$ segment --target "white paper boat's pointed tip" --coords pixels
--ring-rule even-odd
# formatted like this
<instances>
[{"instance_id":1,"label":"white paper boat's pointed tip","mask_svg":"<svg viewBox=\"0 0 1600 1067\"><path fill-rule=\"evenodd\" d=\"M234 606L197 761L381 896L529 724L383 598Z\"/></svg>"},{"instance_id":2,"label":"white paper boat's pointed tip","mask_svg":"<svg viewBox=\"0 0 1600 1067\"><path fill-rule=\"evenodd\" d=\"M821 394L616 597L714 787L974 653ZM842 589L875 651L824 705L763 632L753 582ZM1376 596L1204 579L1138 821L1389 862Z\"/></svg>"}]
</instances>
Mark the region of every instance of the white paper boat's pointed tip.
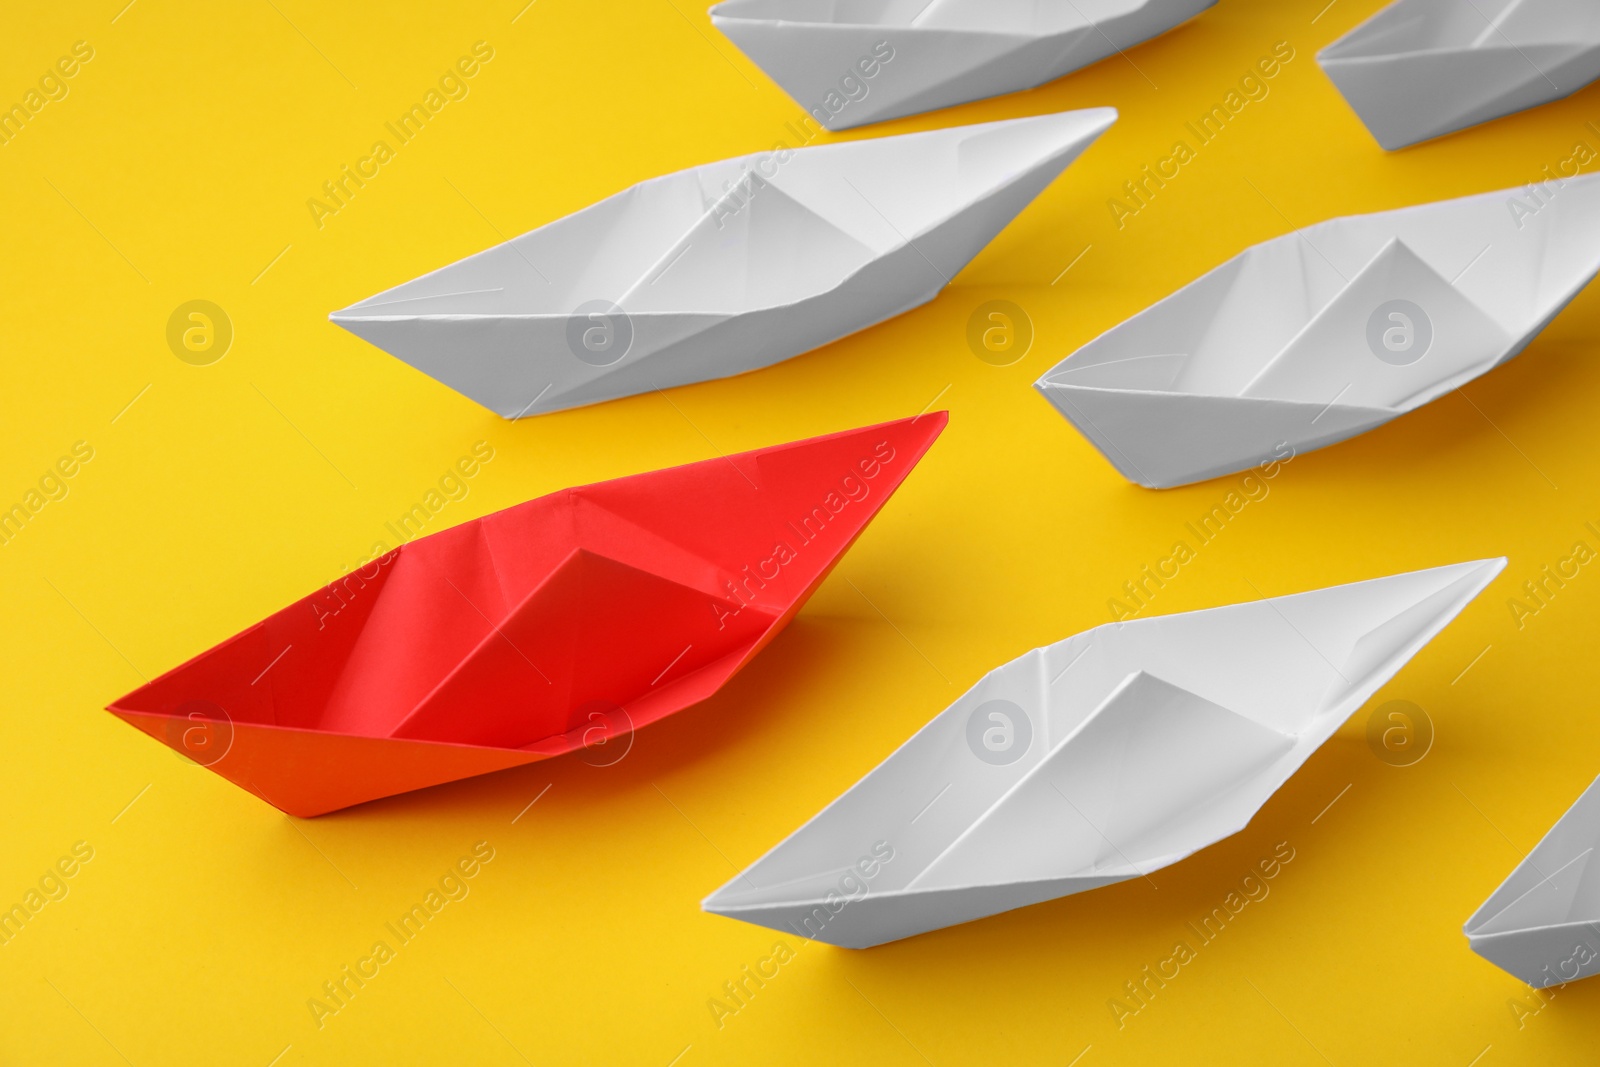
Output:
<instances>
[{"instance_id":1,"label":"white paper boat's pointed tip","mask_svg":"<svg viewBox=\"0 0 1600 1067\"><path fill-rule=\"evenodd\" d=\"M1120 116L1119 110L1111 105L1056 111L949 127L929 133L942 133L957 137L992 129L1001 129L1011 127L1047 130L1059 137L1064 143L1085 144L1102 134L1116 123Z\"/></svg>"},{"instance_id":2,"label":"white paper boat's pointed tip","mask_svg":"<svg viewBox=\"0 0 1600 1067\"><path fill-rule=\"evenodd\" d=\"M1462 608L1475 599L1504 571L1508 564L1508 557L1491 557L1465 562L1455 566L1473 577L1469 589L1465 590L1460 602Z\"/></svg>"},{"instance_id":3,"label":"white paper boat's pointed tip","mask_svg":"<svg viewBox=\"0 0 1600 1067\"><path fill-rule=\"evenodd\" d=\"M1481 906L1462 925L1472 951L1534 988L1562 985L1600 973L1600 921L1596 921L1596 903L1593 891L1595 851L1600 841L1600 777L1591 782Z\"/></svg>"},{"instance_id":4,"label":"white paper boat's pointed tip","mask_svg":"<svg viewBox=\"0 0 1600 1067\"><path fill-rule=\"evenodd\" d=\"M1508 564L1508 557L1488 557L1476 560L1466 561L1455 566L1464 569L1470 569L1476 571L1479 579L1478 590L1482 590L1504 571Z\"/></svg>"},{"instance_id":5,"label":"white paper boat's pointed tip","mask_svg":"<svg viewBox=\"0 0 1600 1067\"><path fill-rule=\"evenodd\" d=\"M949 128L949 132L960 135L963 131L980 136L988 130L1026 130L1029 144L1022 154L1029 160L1025 167L1051 168L1053 174L1058 174L1078 158L1119 120L1119 112L1113 106L1070 110Z\"/></svg>"},{"instance_id":6,"label":"white paper boat's pointed tip","mask_svg":"<svg viewBox=\"0 0 1600 1067\"><path fill-rule=\"evenodd\" d=\"M328 321L383 351L408 363L413 362L398 351L392 329L396 317L385 317L363 311L360 303L329 313Z\"/></svg>"},{"instance_id":7,"label":"white paper boat's pointed tip","mask_svg":"<svg viewBox=\"0 0 1600 1067\"><path fill-rule=\"evenodd\" d=\"M347 329L351 329L353 324L367 320L371 316L364 311L362 306L366 301L362 301L344 308L333 311L328 314L328 320Z\"/></svg>"},{"instance_id":8,"label":"white paper boat's pointed tip","mask_svg":"<svg viewBox=\"0 0 1600 1067\"><path fill-rule=\"evenodd\" d=\"M713 894L701 901L701 909L705 913L738 920L744 919L738 908L718 902L717 895Z\"/></svg>"},{"instance_id":9,"label":"white paper boat's pointed tip","mask_svg":"<svg viewBox=\"0 0 1600 1067\"><path fill-rule=\"evenodd\" d=\"M1065 131L1071 131L1075 136L1085 139L1096 138L1112 127L1120 117L1119 109L1109 106L1097 107L1046 113L1020 120L1024 122L1054 123Z\"/></svg>"},{"instance_id":10,"label":"white paper boat's pointed tip","mask_svg":"<svg viewBox=\"0 0 1600 1067\"><path fill-rule=\"evenodd\" d=\"M722 915L727 914L727 906L721 902L729 886L724 885L703 898L699 905L704 912Z\"/></svg>"},{"instance_id":11,"label":"white paper boat's pointed tip","mask_svg":"<svg viewBox=\"0 0 1600 1067\"><path fill-rule=\"evenodd\" d=\"M1463 607L1474 599L1503 572L1508 564L1508 557L1487 557L1479 559L1424 568L1409 573L1418 574L1458 575L1451 580L1466 581L1471 588L1464 590L1458 604ZM1398 574L1391 577L1400 578L1405 574Z\"/></svg>"},{"instance_id":12,"label":"white paper boat's pointed tip","mask_svg":"<svg viewBox=\"0 0 1600 1067\"><path fill-rule=\"evenodd\" d=\"M1120 118L1120 113L1116 107L1100 107L1086 110L1082 112L1083 117L1093 121L1090 132L1085 134L1085 138L1090 141L1097 139L1112 127Z\"/></svg>"},{"instance_id":13,"label":"white paper boat's pointed tip","mask_svg":"<svg viewBox=\"0 0 1600 1067\"><path fill-rule=\"evenodd\" d=\"M356 306L328 313L328 321L352 334L385 351L389 351L389 347L380 342L371 332L372 317L362 313Z\"/></svg>"},{"instance_id":14,"label":"white paper boat's pointed tip","mask_svg":"<svg viewBox=\"0 0 1600 1067\"><path fill-rule=\"evenodd\" d=\"M849 948L865 948L1132 878L1160 869L1243 829L1290 775L1505 569L1505 557L1484 557L1221 608L1109 624L1024 655L992 671L869 774L742 873L701 902L707 912ZM1308 677L1322 678L1321 693L1305 684Z\"/></svg>"}]
</instances>

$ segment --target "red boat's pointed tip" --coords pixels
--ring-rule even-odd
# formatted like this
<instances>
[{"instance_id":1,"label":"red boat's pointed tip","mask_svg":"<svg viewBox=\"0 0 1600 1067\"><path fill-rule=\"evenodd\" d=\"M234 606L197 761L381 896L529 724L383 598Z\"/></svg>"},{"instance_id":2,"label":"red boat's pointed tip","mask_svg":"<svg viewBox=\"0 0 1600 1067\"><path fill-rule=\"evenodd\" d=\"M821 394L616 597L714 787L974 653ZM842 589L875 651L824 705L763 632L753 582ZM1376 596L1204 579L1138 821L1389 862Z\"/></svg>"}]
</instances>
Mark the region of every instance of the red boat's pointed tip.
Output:
<instances>
[{"instance_id":1,"label":"red boat's pointed tip","mask_svg":"<svg viewBox=\"0 0 1600 1067\"><path fill-rule=\"evenodd\" d=\"M878 430L892 430L908 434L914 432L922 434L930 442L938 436L949 423L949 410L926 411L916 415L865 426L843 433L863 433Z\"/></svg>"},{"instance_id":2,"label":"red boat's pointed tip","mask_svg":"<svg viewBox=\"0 0 1600 1067\"><path fill-rule=\"evenodd\" d=\"M874 438L910 451L916 460L920 460L949 423L948 410L939 410L878 423L858 426L813 437L762 447L729 459L758 459L771 455L798 452L804 453L827 448L841 441Z\"/></svg>"},{"instance_id":3,"label":"red boat's pointed tip","mask_svg":"<svg viewBox=\"0 0 1600 1067\"><path fill-rule=\"evenodd\" d=\"M130 702L134 701L136 697L150 688L150 682L146 681L134 689L120 695L105 706L105 710L116 713L123 710L130 710Z\"/></svg>"},{"instance_id":4,"label":"red boat's pointed tip","mask_svg":"<svg viewBox=\"0 0 1600 1067\"><path fill-rule=\"evenodd\" d=\"M946 410L926 411L913 416L892 420L879 425L884 426L909 426L923 424L929 424L938 429L942 429L948 422L950 412Z\"/></svg>"},{"instance_id":5,"label":"red boat's pointed tip","mask_svg":"<svg viewBox=\"0 0 1600 1067\"><path fill-rule=\"evenodd\" d=\"M937 410L884 424L882 428L899 430L908 438L918 441L919 455L927 450L945 429L949 421L949 410Z\"/></svg>"}]
</instances>

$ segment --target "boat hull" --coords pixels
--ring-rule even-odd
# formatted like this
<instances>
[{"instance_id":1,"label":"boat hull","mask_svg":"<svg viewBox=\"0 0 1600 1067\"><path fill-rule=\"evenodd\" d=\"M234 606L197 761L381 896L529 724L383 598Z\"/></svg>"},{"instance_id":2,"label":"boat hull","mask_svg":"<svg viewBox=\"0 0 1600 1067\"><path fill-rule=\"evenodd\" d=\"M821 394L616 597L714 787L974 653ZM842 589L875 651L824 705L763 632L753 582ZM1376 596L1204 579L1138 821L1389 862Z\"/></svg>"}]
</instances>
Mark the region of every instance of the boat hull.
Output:
<instances>
[{"instance_id":1,"label":"boat hull","mask_svg":"<svg viewBox=\"0 0 1600 1067\"><path fill-rule=\"evenodd\" d=\"M1600 847L1600 783L1598 779L1580 796L1462 928L1473 951L1534 988L1544 988L1600 974L1600 901L1597 897L1597 851Z\"/></svg>"},{"instance_id":2,"label":"boat hull","mask_svg":"<svg viewBox=\"0 0 1600 1067\"><path fill-rule=\"evenodd\" d=\"M703 901L704 910L846 947L866 947L1151 874L1245 829L1290 776L1501 573L1506 560L1489 558L1248 603L1104 625L1024 655L991 671L827 807Z\"/></svg>"},{"instance_id":3,"label":"boat hull","mask_svg":"<svg viewBox=\"0 0 1600 1067\"><path fill-rule=\"evenodd\" d=\"M1216 0L1145 0L1136 9L1095 24L1037 37L990 28L980 31L932 26L861 25L741 16L742 4L724 3L711 8L711 22L815 119L829 130L843 130L1038 87L1161 35L1215 5Z\"/></svg>"},{"instance_id":4,"label":"boat hull","mask_svg":"<svg viewBox=\"0 0 1600 1067\"><path fill-rule=\"evenodd\" d=\"M1506 49L1464 59L1458 56L1403 57L1385 61L1323 60L1322 68L1382 148L1392 152L1571 96L1600 77L1600 47L1586 48L1547 46L1542 48Z\"/></svg>"},{"instance_id":5,"label":"boat hull","mask_svg":"<svg viewBox=\"0 0 1600 1067\"><path fill-rule=\"evenodd\" d=\"M1388 410L1284 402L1259 398L1162 394L1077 386L1042 380L1034 386L1127 480L1151 489L1172 488L1278 462L1346 440L1388 422L1400 413Z\"/></svg>"},{"instance_id":6,"label":"boat hull","mask_svg":"<svg viewBox=\"0 0 1600 1067\"><path fill-rule=\"evenodd\" d=\"M1600 77L1600 21L1586 0L1544 0L1483 10L1444 0L1399 0L1323 50L1317 58L1320 66L1377 141L1386 150L1398 150L1570 96ZM1470 24L1465 32L1458 19Z\"/></svg>"},{"instance_id":7,"label":"boat hull","mask_svg":"<svg viewBox=\"0 0 1600 1067\"><path fill-rule=\"evenodd\" d=\"M1017 909L1137 878L1137 874L1102 877L1047 879L1028 882L875 894L869 891L858 897L845 896L764 907L725 908L708 903L706 911L844 948L859 949L870 948L952 926L968 923Z\"/></svg>"},{"instance_id":8,"label":"boat hull","mask_svg":"<svg viewBox=\"0 0 1600 1067\"><path fill-rule=\"evenodd\" d=\"M1378 213L1332 219L1251 247L1096 338L1042 375L1034 386L1126 479L1150 488L1170 488L1249 469L1339 443L1448 395L1519 355L1600 274L1600 176L1582 176L1551 184L1542 206L1534 211L1521 190L1507 190ZM1382 329L1395 323L1395 309L1404 309L1410 337L1424 345L1410 359L1385 359Z\"/></svg>"},{"instance_id":9,"label":"boat hull","mask_svg":"<svg viewBox=\"0 0 1600 1067\"><path fill-rule=\"evenodd\" d=\"M791 151L791 161L810 151L804 165L769 155L713 164L720 174L734 165L775 169L771 182L746 189L738 205L726 199L713 204L661 262L616 297L620 305L594 300L570 311L531 277L531 259L516 244L584 218L584 212L332 314L332 321L505 418L519 418L745 373L795 357L927 303L1116 119L1110 108L912 134L858 146L847 143ZM701 268L698 257L762 290L754 306L724 311L730 300L697 273L689 291L665 295L683 273ZM471 301L524 285L557 306L537 313L473 309ZM791 272L780 256L805 260L811 273L791 300L770 296ZM601 331L618 346L600 358L582 349L592 331ZM585 210L614 216L644 184ZM941 178L926 178L916 161L943 152ZM798 244L774 244L770 226L784 225ZM814 206L803 205L781 185L793 174L800 191ZM419 303L448 311L394 314L396 307ZM904 187L911 212L887 201ZM861 171L872 167L878 186L867 184ZM681 181L689 171L654 181ZM886 158L900 170L883 171Z\"/></svg>"},{"instance_id":10,"label":"boat hull","mask_svg":"<svg viewBox=\"0 0 1600 1067\"><path fill-rule=\"evenodd\" d=\"M406 542L129 693L108 707L117 717L288 814L312 816L393 795L584 750L588 761L609 764L627 755L633 731L711 697L784 629L918 463L946 424L946 412L926 415L564 490Z\"/></svg>"}]
</instances>

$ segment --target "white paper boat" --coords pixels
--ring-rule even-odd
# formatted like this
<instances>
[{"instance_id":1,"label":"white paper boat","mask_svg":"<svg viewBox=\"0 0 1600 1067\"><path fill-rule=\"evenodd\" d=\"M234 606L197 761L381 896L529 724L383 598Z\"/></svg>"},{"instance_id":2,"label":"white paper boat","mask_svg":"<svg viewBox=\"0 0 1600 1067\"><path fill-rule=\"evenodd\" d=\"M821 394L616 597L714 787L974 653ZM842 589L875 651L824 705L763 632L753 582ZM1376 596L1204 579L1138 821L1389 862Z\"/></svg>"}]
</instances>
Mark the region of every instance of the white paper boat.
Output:
<instances>
[{"instance_id":1,"label":"white paper boat","mask_svg":"<svg viewBox=\"0 0 1600 1067\"><path fill-rule=\"evenodd\" d=\"M1492 580L1506 561L1491 558L1250 603L1102 626L1033 652L993 671L830 806L702 903L705 910L846 947L866 947L1147 874L1238 831L1312 752Z\"/></svg>"},{"instance_id":2,"label":"white paper boat","mask_svg":"<svg viewBox=\"0 0 1600 1067\"><path fill-rule=\"evenodd\" d=\"M1593 0L1398 0L1320 52L1317 61L1383 148L1394 150L1568 96L1600 77L1600 5Z\"/></svg>"},{"instance_id":3,"label":"white paper boat","mask_svg":"<svg viewBox=\"0 0 1600 1067\"><path fill-rule=\"evenodd\" d=\"M1127 479L1155 489L1184 484L1244 469L1349 438L1427 403L1517 355L1600 270L1600 175L1546 184L1543 202L1524 190L1509 190L1369 215L1337 218L1255 246L1099 337L1044 374L1034 385Z\"/></svg>"},{"instance_id":4,"label":"white paper boat","mask_svg":"<svg viewBox=\"0 0 1600 1067\"><path fill-rule=\"evenodd\" d=\"M1463 927L1472 950L1533 987L1542 988L1600 974L1600 810L1600 783L1599 779L1588 788Z\"/></svg>"},{"instance_id":5,"label":"white paper boat","mask_svg":"<svg viewBox=\"0 0 1600 1067\"><path fill-rule=\"evenodd\" d=\"M1117 118L1115 109L1099 108L739 157L648 180L564 218L333 314L331 320L499 414L515 418L736 374L777 363L925 303Z\"/></svg>"},{"instance_id":6,"label":"white paper boat","mask_svg":"<svg viewBox=\"0 0 1600 1067\"><path fill-rule=\"evenodd\" d=\"M1216 4L1216 0L897 0L853 4L827 0L727 0L709 9L713 24L827 129L838 130L945 107L1041 85L1157 36Z\"/></svg>"}]
</instances>

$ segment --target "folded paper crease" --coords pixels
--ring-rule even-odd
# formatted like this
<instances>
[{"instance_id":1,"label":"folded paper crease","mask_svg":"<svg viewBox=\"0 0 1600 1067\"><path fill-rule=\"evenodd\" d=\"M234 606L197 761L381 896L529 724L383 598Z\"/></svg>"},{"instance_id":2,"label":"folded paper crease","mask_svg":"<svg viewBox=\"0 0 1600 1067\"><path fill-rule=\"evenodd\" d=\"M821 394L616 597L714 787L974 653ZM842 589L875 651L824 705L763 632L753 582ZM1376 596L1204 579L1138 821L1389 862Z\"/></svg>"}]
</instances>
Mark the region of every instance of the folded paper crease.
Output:
<instances>
[{"instance_id":1,"label":"folded paper crease","mask_svg":"<svg viewBox=\"0 0 1600 1067\"><path fill-rule=\"evenodd\" d=\"M1537 989L1600 974L1600 865L1594 862L1596 846L1600 846L1600 780L1595 780L1463 926L1472 950Z\"/></svg>"},{"instance_id":2,"label":"folded paper crease","mask_svg":"<svg viewBox=\"0 0 1600 1067\"><path fill-rule=\"evenodd\" d=\"M873 3L838 3L833 0L725 0L710 8L711 23L825 128L841 130L1039 86L1156 37L1213 6L1217 0L1075 0L1071 3L1024 0L895 0Z\"/></svg>"},{"instance_id":3,"label":"folded paper crease","mask_svg":"<svg viewBox=\"0 0 1600 1067\"><path fill-rule=\"evenodd\" d=\"M708 911L847 947L866 947L1150 873L1242 829L1295 770L1502 570L1503 558L1452 565L1243 604L1102 626L1027 654L991 672L823 811L705 900Z\"/></svg>"},{"instance_id":4,"label":"folded paper crease","mask_svg":"<svg viewBox=\"0 0 1600 1067\"><path fill-rule=\"evenodd\" d=\"M1587 0L1398 0L1319 52L1318 63L1383 148L1395 150L1571 95L1600 77L1600 7Z\"/></svg>"},{"instance_id":5,"label":"folded paper crease","mask_svg":"<svg viewBox=\"0 0 1600 1067\"><path fill-rule=\"evenodd\" d=\"M1113 108L1097 108L873 139L775 150L699 166L649 180L545 226L335 312L331 320L458 392L511 419L752 371L803 353L927 302L1116 119Z\"/></svg>"},{"instance_id":6,"label":"folded paper crease","mask_svg":"<svg viewBox=\"0 0 1600 1067\"><path fill-rule=\"evenodd\" d=\"M1565 179L1532 211L1516 189L1372 214L1332 219L1254 246L1079 349L1040 377L1034 387L1129 480L1155 489L1187 484L1320 448L1368 430L1444 395L1514 357L1600 272L1600 175Z\"/></svg>"},{"instance_id":7,"label":"folded paper crease","mask_svg":"<svg viewBox=\"0 0 1600 1067\"><path fill-rule=\"evenodd\" d=\"M404 544L118 700L108 710L293 815L314 815L400 792L553 756L629 732L708 697L778 634L913 468L946 424L945 413L936 413L558 492Z\"/></svg>"}]
</instances>

